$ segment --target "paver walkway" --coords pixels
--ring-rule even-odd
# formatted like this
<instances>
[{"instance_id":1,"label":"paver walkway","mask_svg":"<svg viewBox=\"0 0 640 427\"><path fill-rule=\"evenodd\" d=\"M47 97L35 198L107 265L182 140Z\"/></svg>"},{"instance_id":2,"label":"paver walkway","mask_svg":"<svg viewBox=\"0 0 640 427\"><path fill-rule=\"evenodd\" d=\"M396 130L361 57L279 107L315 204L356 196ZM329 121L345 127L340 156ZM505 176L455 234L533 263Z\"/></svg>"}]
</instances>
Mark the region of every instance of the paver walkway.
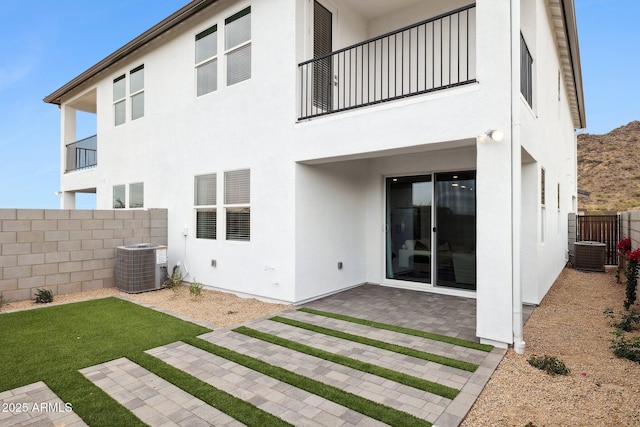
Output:
<instances>
[{"instance_id":1,"label":"paver walkway","mask_svg":"<svg viewBox=\"0 0 640 427\"><path fill-rule=\"evenodd\" d=\"M57 426L76 427L82 427L87 426L78 415L72 412L72 407L65 404L44 382L40 381L29 385L0 393L0 400L2 407L0 414L0 426L20 426L43 427Z\"/></svg>"},{"instance_id":2,"label":"paver walkway","mask_svg":"<svg viewBox=\"0 0 640 427\"><path fill-rule=\"evenodd\" d=\"M368 364L447 386L460 391L451 399L347 366L227 329L219 329L198 337L218 346L325 384L426 420L438 427L459 426L504 355L504 350L497 349L487 352L297 310L290 310L279 315L284 318L347 334L476 364L479 368L470 372L370 345L309 330L268 319L249 322L243 326L255 331ZM146 351L151 355L225 392L249 402L257 407L294 425L315 426L377 426L383 423L364 414L261 373L183 342L178 342ZM365 285L304 305L315 309L475 341L475 300L371 285ZM83 369L81 373L147 424L154 426L235 426L241 423L129 360L122 358ZM31 413L22 414L0 413L0 425L83 426L82 420L74 413ZM0 402L61 402L43 382L0 393Z\"/></svg>"}]
</instances>

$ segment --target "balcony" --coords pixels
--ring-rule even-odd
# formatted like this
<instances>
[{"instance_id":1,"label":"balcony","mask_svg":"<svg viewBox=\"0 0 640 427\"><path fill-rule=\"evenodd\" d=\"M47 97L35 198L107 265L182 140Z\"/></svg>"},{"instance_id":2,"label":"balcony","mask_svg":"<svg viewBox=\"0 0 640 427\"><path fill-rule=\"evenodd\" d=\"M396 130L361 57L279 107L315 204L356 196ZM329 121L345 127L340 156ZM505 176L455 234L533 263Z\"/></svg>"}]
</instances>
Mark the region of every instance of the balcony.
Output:
<instances>
[{"instance_id":1,"label":"balcony","mask_svg":"<svg viewBox=\"0 0 640 427\"><path fill-rule=\"evenodd\" d=\"M90 137L77 141L66 146L66 164L65 171L66 173L95 167L97 164L97 135L95 135Z\"/></svg>"},{"instance_id":2,"label":"balcony","mask_svg":"<svg viewBox=\"0 0 640 427\"><path fill-rule=\"evenodd\" d=\"M450 88L476 82L475 5L470 5L452 11L309 60L299 64L299 120L303 120Z\"/></svg>"}]
</instances>

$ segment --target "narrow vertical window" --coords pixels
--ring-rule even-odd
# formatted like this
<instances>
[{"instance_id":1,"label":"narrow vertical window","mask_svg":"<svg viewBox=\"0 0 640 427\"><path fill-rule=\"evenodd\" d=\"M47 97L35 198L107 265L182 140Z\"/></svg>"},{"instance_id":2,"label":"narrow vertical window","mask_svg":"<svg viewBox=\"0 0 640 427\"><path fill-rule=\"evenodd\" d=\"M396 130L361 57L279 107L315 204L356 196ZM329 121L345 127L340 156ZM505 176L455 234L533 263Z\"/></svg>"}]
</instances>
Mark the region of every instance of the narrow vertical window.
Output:
<instances>
[{"instance_id":1,"label":"narrow vertical window","mask_svg":"<svg viewBox=\"0 0 640 427\"><path fill-rule=\"evenodd\" d=\"M126 117L126 80L124 74L114 79L113 84L113 94L114 116L114 125L117 126L125 123Z\"/></svg>"},{"instance_id":2,"label":"narrow vertical window","mask_svg":"<svg viewBox=\"0 0 640 427\"><path fill-rule=\"evenodd\" d=\"M540 230L541 234L540 237L543 244L545 240L546 218L546 205L545 207L546 199L546 184L545 169L541 167L541 186L540 195L541 211L540 224L541 228Z\"/></svg>"},{"instance_id":3,"label":"narrow vertical window","mask_svg":"<svg viewBox=\"0 0 640 427\"><path fill-rule=\"evenodd\" d=\"M129 187L129 208L144 208L144 183L132 183Z\"/></svg>"},{"instance_id":4,"label":"narrow vertical window","mask_svg":"<svg viewBox=\"0 0 640 427\"><path fill-rule=\"evenodd\" d=\"M125 194L125 185L117 185L113 187L113 209L122 209L126 207L125 200L126 195Z\"/></svg>"},{"instance_id":5,"label":"narrow vertical window","mask_svg":"<svg viewBox=\"0 0 640 427\"><path fill-rule=\"evenodd\" d=\"M545 170L543 167L541 170L541 191L540 195L541 205L545 207L545 199L546 195L545 182L546 182L545 175Z\"/></svg>"},{"instance_id":6,"label":"narrow vertical window","mask_svg":"<svg viewBox=\"0 0 640 427\"><path fill-rule=\"evenodd\" d=\"M226 224L226 240L250 241L250 174L250 169L225 172L225 202Z\"/></svg>"},{"instance_id":7,"label":"narrow vertical window","mask_svg":"<svg viewBox=\"0 0 640 427\"><path fill-rule=\"evenodd\" d=\"M131 120L135 120L144 116L144 64L130 71L130 87L131 109Z\"/></svg>"},{"instance_id":8,"label":"narrow vertical window","mask_svg":"<svg viewBox=\"0 0 640 427\"><path fill-rule=\"evenodd\" d=\"M533 59L523 35L521 33L521 42L520 46L521 50L521 92L530 107L533 108Z\"/></svg>"},{"instance_id":9,"label":"narrow vertical window","mask_svg":"<svg viewBox=\"0 0 640 427\"><path fill-rule=\"evenodd\" d=\"M226 75L227 85L229 86L251 78L251 6L233 15L225 20L225 45L226 67Z\"/></svg>"},{"instance_id":10,"label":"narrow vertical window","mask_svg":"<svg viewBox=\"0 0 640 427\"><path fill-rule=\"evenodd\" d=\"M207 239L216 239L217 215L217 178L216 174L208 174L206 175L196 176L194 180L194 200L196 215L196 238Z\"/></svg>"},{"instance_id":11,"label":"narrow vertical window","mask_svg":"<svg viewBox=\"0 0 640 427\"><path fill-rule=\"evenodd\" d=\"M196 75L197 97L217 90L217 79L218 75L217 70L218 63L217 58L217 45L218 41L217 32L217 24L195 36L195 57Z\"/></svg>"}]
</instances>

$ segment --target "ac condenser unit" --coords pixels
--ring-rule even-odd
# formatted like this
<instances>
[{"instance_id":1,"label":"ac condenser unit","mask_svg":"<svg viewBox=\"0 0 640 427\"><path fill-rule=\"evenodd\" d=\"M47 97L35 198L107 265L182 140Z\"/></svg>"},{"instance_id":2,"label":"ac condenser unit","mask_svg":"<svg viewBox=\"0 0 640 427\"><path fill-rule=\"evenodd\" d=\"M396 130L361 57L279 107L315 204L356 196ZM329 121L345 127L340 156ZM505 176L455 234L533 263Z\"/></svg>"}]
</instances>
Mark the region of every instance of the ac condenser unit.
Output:
<instances>
[{"instance_id":1,"label":"ac condenser unit","mask_svg":"<svg viewBox=\"0 0 640 427\"><path fill-rule=\"evenodd\" d=\"M605 249L606 245L604 243L589 241L580 241L575 243L574 267L579 270L594 271L605 272Z\"/></svg>"},{"instance_id":2,"label":"ac condenser unit","mask_svg":"<svg viewBox=\"0 0 640 427\"><path fill-rule=\"evenodd\" d=\"M127 246L120 246L116 248L116 264L115 269L116 281L116 285L119 290L129 293L137 293L161 289L162 283L166 280L167 262L167 250L166 246L154 245L146 243Z\"/></svg>"}]
</instances>

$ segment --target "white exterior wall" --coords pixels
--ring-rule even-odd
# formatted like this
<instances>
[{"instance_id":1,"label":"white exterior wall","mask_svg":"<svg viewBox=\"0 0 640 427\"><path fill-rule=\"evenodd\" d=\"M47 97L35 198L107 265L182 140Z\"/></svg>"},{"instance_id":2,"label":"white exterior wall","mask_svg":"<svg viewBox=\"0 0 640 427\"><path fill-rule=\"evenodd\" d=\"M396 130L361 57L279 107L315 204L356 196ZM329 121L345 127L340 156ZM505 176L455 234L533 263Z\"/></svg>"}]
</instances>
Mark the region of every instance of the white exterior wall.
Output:
<instances>
[{"instance_id":1,"label":"white exterior wall","mask_svg":"<svg viewBox=\"0 0 640 427\"><path fill-rule=\"evenodd\" d=\"M477 292L431 289L477 298L478 335L488 341L512 343L512 277L511 98L510 17L509 0L476 0L476 83L296 123L299 86L297 64L311 57L311 37L308 29L310 1L273 0L254 2L221 1L137 51L64 100L68 104L90 90L97 90L98 167L62 176L62 190L96 187L98 209L111 209L113 185L144 182L144 207L168 208L169 265L180 262L188 273L187 279L239 293L288 302L300 302L368 282L396 285L385 279L384 235L385 220L384 177L476 169L477 173ZM522 108L522 145L532 158L523 168L522 193L523 287L526 301L540 300L561 268L566 250L566 221L553 222L572 209L568 201L575 193L575 182L566 177L571 160L572 127L565 95L558 106L547 99L547 94L536 91L536 108L532 111ZM220 75L217 91L200 97L195 96L194 36L217 22L219 35L224 32L224 19L252 4L252 78L228 88ZM326 0L325 5L335 11L335 49L419 20L415 16L433 16L464 5L464 1L419 2L384 19L368 21L336 0ZM225 171L248 168L251 172L251 242L224 240L223 177ZM113 127L112 80L142 63L145 67L145 117ZM218 173L218 240L195 239L194 175ZM544 54L535 57L540 87L554 87L558 61L542 0L536 0L540 9L536 43ZM543 244L531 243L531 237L539 238L539 206L534 206L539 183L539 163L547 169L547 199L555 202L556 182L561 182L563 203L559 214L547 212L548 240ZM477 136L490 129L501 129L505 135L503 142L478 143ZM62 140L69 142L69 131L63 126ZM539 279L529 280L532 271L541 271Z\"/></svg>"},{"instance_id":2,"label":"white exterior wall","mask_svg":"<svg viewBox=\"0 0 640 427\"><path fill-rule=\"evenodd\" d=\"M521 143L534 162L528 164L523 172L523 214L527 218L523 223L523 234L527 236L523 241L527 248L522 253L522 272L523 302L539 304L567 262L568 214L574 211L573 200L577 193L576 166L576 142L564 82L561 76L560 95L558 91L558 76L561 70L551 27L547 19L546 1L542 0L524 0L523 5L523 30L534 59L535 78L533 110L522 98L521 107L522 137ZM546 188L545 207L541 208L541 168L545 169ZM558 184L560 184L560 201L558 209Z\"/></svg>"}]
</instances>

